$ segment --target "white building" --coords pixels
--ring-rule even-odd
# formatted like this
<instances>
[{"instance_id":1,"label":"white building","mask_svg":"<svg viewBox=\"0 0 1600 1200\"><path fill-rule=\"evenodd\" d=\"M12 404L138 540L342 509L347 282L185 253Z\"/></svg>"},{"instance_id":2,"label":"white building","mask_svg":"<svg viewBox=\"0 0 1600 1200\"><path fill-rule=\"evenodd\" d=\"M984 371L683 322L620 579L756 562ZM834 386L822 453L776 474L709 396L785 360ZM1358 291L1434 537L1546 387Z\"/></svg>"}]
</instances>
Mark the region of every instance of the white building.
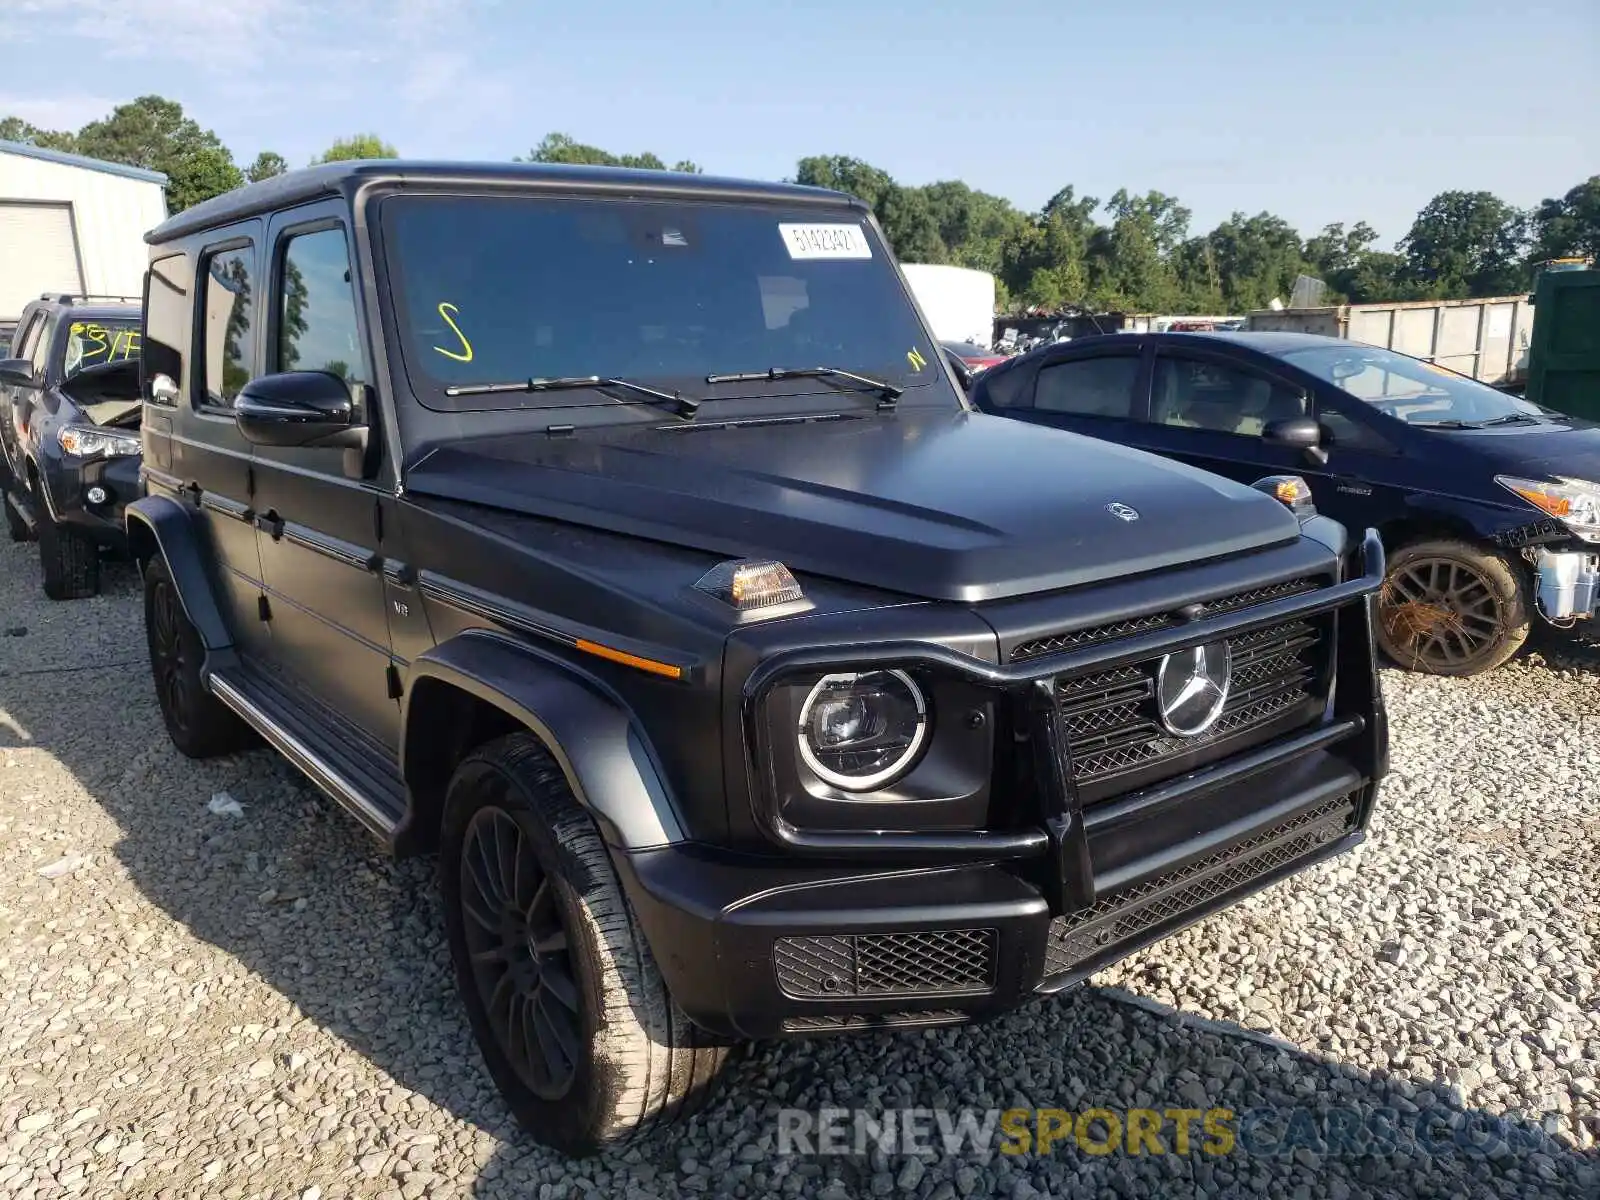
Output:
<instances>
[{"instance_id":1,"label":"white building","mask_svg":"<svg viewBox=\"0 0 1600 1200\"><path fill-rule=\"evenodd\" d=\"M0 326L16 321L24 305L46 293L140 297L148 259L143 235L167 216L165 192L166 175L151 171L0 140Z\"/></svg>"}]
</instances>

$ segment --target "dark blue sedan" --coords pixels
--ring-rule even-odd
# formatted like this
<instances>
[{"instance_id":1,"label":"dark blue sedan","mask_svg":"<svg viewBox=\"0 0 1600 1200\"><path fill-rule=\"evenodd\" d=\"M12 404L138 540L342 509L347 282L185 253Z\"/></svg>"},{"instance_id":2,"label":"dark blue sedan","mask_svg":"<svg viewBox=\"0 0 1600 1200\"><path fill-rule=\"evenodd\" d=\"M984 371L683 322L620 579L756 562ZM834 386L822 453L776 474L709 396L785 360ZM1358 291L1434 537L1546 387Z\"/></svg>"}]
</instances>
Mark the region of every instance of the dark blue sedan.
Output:
<instances>
[{"instance_id":1,"label":"dark blue sedan","mask_svg":"<svg viewBox=\"0 0 1600 1200\"><path fill-rule=\"evenodd\" d=\"M1600 594L1600 427L1545 409L1428 362L1362 343L1305 334L1243 332L1227 334L1114 334L1048 346L993 367L975 380L970 398L982 411L1069 430L1150 451L1248 483L1270 474L1297 474L1308 482L1317 510L1355 529L1377 527L1389 553L1389 578L1380 602L1379 638L1386 653L1402 666L1445 675L1473 675L1500 665L1522 645L1536 616L1564 629L1593 617Z\"/></svg>"}]
</instances>

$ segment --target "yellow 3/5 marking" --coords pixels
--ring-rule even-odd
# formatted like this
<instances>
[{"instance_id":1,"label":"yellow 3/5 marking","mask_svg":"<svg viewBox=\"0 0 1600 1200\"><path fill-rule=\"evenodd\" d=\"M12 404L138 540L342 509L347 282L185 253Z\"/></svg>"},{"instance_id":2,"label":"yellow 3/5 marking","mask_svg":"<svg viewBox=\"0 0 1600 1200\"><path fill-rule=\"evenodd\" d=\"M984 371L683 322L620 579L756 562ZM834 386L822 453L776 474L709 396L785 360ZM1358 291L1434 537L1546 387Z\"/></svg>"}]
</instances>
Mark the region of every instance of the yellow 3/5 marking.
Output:
<instances>
[{"instance_id":1,"label":"yellow 3/5 marking","mask_svg":"<svg viewBox=\"0 0 1600 1200\"><path fill-rule=\"evenodd\" d=\"M452 303L442 302L437 307L438 313L460 340L461 351L457 352L436 346L432 347L435 351L453 360L465 363L473 360L473 349L467 337L461 330L451 315L460 313L458 307Z\"/></svg>"},{"instance_id":2,"label":"yellow 3/5 marking","mask_svg":"<svg viewBox=\"0 0 1600 1200\"><path fill-rule=\"evenodd\" d=\"M915 347L907 351L906 359L914 371L921 371L926 365L926 360Z\"/></svg>"}]
</instances>

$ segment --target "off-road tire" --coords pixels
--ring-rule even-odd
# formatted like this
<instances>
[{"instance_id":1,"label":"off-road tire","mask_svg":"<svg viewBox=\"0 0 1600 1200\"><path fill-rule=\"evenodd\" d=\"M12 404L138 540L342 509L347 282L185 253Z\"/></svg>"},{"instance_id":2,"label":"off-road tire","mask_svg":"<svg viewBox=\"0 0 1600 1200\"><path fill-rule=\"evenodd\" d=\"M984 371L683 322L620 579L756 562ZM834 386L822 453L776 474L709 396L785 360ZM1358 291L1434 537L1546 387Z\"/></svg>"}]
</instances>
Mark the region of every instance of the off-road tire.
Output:
<instances>
[{"instance_id":1,"label":"off-road tire","mask_svg":"<svg viewBox=\"0 0 1600 1200\"><path fill-rule=\"evenodd\" d=\"M1497 668L1513 656L1529 636L1531 608L1526 573L1519 564L1490 549L1454 538L1415 542L1398 548L1389 558L1386 579L1379 598L1377 640L1385 655L1398 666L1419 672L1460 677L1477 675ZM1424 582L1430 577L1436 581L1453 580L1454 589L1442 582L1433 591ZM1432 635L1443 626L1440 637Z\"/></svg>"},{"instance_id":2,"label":"off-road tire","mask_svg":"<svg viewBox=\"0 0 1600 1200\"><path fill-rule=\"evenodd\" d=\"M144 605L146 632L154 687L167 731L175 746L188 758L205 759L247 748L257 741L254 731L210 692L200 674L205 655L202 641L184 611L175 584L162 558L157 554L144 569Z\"/></svg>"},{"instance_id":3,"label":"off-road tire","mask_svg":"<svg viewBox=\"0 0 1600 1200\"><path fill-rule=\"evenodd\" d=\"M34 490L38 545L43 576L43 588L47 597L57 601L90 598L100 591L100 552L97 544L74 529L53 522L36 483Z\"/></svg>"},{"instance_id":4,"label":"off-road tire","mask_svg":"<svg viewBox=\"0 0 1600 1200\"><path fill-rule=\"evenodd\" d=\"M33 540L34 532L16 508L8 492L0 492L0 505L3 509L10 540L15 543L23 543Z\"/></svg>"},{"instance_id":5,"label":"off-road tire","mask_svg":"<svg viewBox=\"0 0 1600 1200\"><path fill-rule=\"evenodd\" d=\"M694 1027L672 1000L592 819L576 802L559 767L534 735L516 732L485 745L462 761L449 784L440 839L439 874L457 986L489 1072L522 1127L537 1140L571 1155L588 1155L689 1114L703 1103L728 1051ZM535 896L527 909L527 929L534 930L533 909L543 906L548 917L560 920L561 966L576 993L576 1048L563 1094L540 1096L528 1082L491 1018L483 973L499 967L483 967L482 941L499 936L515 946L518 935L483 933L484 893L468 873L490 869L480 853L487 821L505 831L525 875L500 876L513 897L549 884L542 900ZM523 997L514 987L496 1003L515 1004ZM475 966L467 922L477 922L470 936L481 949ZM522 1039L531 1054L533 1015ZM521 907L515 899L502 910L508 914Z\"/></svg>"}]
</instances>

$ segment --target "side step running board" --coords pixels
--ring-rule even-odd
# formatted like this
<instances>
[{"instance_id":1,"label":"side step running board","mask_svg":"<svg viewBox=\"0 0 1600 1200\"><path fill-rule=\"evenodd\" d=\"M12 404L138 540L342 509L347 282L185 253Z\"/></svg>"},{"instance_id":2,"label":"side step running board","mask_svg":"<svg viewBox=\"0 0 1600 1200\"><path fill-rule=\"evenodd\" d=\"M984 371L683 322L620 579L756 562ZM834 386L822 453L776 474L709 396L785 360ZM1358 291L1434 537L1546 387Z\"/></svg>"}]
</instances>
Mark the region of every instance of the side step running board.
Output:
<instances>
[{"instance_id":1,"label":"side step running board","mask_svg":"<svg viewBox=\"0 0 1600 1200\"><path fill-rule=\"evenodd\" d=\"M209 688L218 699L254 729L332 799L348 810L387 845L391 845L397 825L396 814L391 814L351 780L348 773L336 766L309 744L304 733L288 729L228 678L213 670L208 679Z\"/></svg>"}]
</instances>

